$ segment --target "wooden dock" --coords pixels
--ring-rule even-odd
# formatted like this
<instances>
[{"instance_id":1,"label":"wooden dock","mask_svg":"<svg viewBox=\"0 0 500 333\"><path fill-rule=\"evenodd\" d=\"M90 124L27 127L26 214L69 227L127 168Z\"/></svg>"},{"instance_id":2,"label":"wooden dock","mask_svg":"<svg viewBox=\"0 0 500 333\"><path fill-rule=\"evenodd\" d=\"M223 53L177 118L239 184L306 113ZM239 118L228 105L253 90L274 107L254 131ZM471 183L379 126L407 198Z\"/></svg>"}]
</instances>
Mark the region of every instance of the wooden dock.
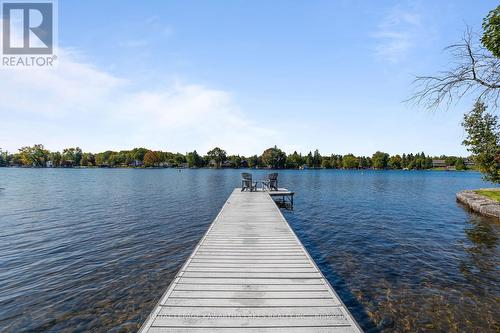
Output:
<instances>
[{"instance_id":1,"label":"wooden dock","mask_svg":"<svg viewBox=\"0 0 500 333\"><path fill-rule=\"evenodd\" d=\"M267 191L245 192L235 189L191 255L182 267L140 330L141 333L180 332L361 332L361 330L292 230Z\"/></svg>"},{"instance_id":2,"label":"wooden dock","mask_svg":"<svg viewBox=\"0 0 500 333\"><path fill-rule=\"evenodd\" d=\"M285 188L280 188L276 191L267 191L268 194L273 198L279 198L274 201L277 202L280 207L287 207L293 209L294 197L295 193Z\"/></svg>"}]
</instances>

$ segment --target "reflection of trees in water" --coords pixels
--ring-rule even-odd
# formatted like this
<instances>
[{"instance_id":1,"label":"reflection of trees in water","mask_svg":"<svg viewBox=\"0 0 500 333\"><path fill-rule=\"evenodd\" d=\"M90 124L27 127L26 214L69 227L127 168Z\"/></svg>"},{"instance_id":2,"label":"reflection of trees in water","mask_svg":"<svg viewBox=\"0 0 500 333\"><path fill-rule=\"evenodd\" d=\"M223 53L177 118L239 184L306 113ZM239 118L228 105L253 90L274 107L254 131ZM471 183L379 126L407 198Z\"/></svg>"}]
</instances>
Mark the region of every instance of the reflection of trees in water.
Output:
<instances>
[{"instance_id":1,"label":"reflection of trees in water","mask_svg":"<svg viewBox=\"0 0 500 333\"><path fill-rule=\"evenodd\" d=\"M465 279L475 286L477 292L491 292L488 287L498 288L496 281L500 275L498 271L499 261L499 250L498 252L500 229L500 225L494 220L476 216L472 216L469 221L470 227L465 230L465 234L470 242L463 244L465 250L468 255L460 263L459 267ZM478 289L480 286L483 290Z\"/></svg>"},{"instance_id":2,"label":"reflection of trees in water","mask_svg":"<svg viewBox=\"0 0 500 333\"><path fill-rule=\"evenodd\" d=\"M465 230L467 237L475 244L479 247L485 247L489 249L495 248L497 244L499 232L499 227L494 220L487 219L483 218L472 217L469 223L471 223L472 227Z\"/></svg>"},{"instance_id":3,"label":"reflection of trees in water","mask_svg":"<svg viewBox=\"0 0 500 333\"><path fill-rule=\"evenodd\" d=\"M498 268L500 264L499 257L499 245L500 225L495 220L473 215L469 221L469 227L465 229L465 234L470 242L462 244L467 255L460 261L459 268L464 278L467 282L466 286L468 290L464 290L460 297L460 301L469 304L482 304L485 327L494 331L499 332L500 326L496 316L500 311L500 305L494 296L500 294L500 286L497 281L500 273ZM471 315L465 311L463 316L468 317Z\"/></svg>"}]
</instances>

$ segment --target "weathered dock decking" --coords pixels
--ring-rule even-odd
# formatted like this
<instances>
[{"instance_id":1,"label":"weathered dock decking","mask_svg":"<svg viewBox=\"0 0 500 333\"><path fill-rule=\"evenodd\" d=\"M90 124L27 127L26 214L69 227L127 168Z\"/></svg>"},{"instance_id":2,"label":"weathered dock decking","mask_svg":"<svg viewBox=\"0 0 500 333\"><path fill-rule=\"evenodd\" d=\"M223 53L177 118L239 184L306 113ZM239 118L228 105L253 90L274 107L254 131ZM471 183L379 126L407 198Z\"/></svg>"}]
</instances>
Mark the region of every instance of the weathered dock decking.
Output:
<instances>
[{"instance_id":1,"label":"weathered dock decking","mask_svg":"<svg viewBox=\"0 0 500 333\"><path fill-rule=\"evenodd\" d=\"M288 224L268 193L264 192L245 192L235 189L204 236L141 328L140 333L179 332L362 332L309 255Z\"/></svg>"}]
</instances>

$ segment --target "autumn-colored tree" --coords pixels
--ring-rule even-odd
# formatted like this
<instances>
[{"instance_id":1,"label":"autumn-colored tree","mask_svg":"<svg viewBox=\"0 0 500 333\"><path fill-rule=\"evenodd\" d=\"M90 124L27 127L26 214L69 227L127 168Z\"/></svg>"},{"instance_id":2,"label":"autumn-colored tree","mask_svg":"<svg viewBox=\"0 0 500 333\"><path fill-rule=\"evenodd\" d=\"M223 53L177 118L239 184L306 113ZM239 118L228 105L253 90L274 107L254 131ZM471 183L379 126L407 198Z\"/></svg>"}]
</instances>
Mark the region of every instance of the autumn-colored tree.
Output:
<instances>
[{"instance_id":1,"label":"autumn-colored tree","mask_svg":"<svg viewBox=\"0 0 500 333\"><path fill-rule=\"evenodd\" d=\"M158 165L161 161L161 159L158 153L150 150L144 156L144 165L147 167L159 166Z\"/></svg>"}]
</instances>

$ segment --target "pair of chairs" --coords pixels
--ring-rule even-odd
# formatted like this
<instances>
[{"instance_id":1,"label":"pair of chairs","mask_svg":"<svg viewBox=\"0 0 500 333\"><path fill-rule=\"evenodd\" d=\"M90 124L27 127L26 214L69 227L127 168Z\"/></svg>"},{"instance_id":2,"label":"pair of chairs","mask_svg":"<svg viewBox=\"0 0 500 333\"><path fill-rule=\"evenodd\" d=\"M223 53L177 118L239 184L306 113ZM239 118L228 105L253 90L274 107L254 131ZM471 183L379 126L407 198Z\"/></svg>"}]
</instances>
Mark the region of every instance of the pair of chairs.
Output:
<instances>
[{"instance_id":1,"label":"pair of chairs","mask_svg":"<svg viewBox=\"0 0 500 333\"><path fill-rule=\"evenodd\" d=\"M265 179L261 181L263 190L276 191L278 190L278 180L277 182L278 173L272 173L267 175L267 179ZM242 191L248 190L251 191L256 191L257 189L257 181L253 181L252 178L252 174L248 173L243 173L241 174L242 178Z\"/></svg>"}]
</instances>

